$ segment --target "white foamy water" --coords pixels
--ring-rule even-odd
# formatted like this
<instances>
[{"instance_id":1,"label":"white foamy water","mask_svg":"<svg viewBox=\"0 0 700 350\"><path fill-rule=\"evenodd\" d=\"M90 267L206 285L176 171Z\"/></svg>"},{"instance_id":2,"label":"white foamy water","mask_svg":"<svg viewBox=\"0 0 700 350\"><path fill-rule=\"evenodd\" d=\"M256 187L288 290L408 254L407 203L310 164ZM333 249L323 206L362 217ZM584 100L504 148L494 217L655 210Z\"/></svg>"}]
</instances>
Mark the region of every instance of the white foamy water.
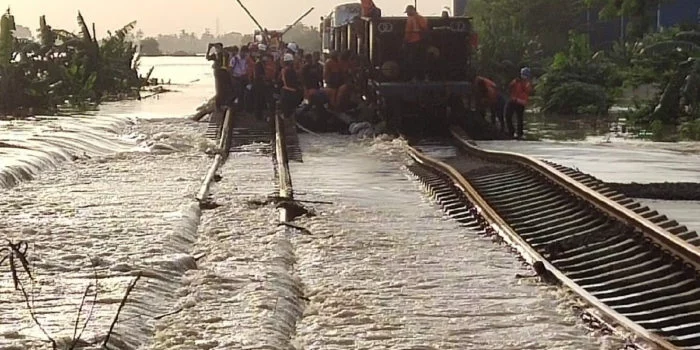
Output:
<instances>
[{"instance_id":1,"label":"white foamy water","mask_svg":"<svg viewBox=\"0 0 700 350\"><path fill-rule=\"evenodd\" d=\"M133 130L152 139L154 134L176 146L179 151L124 153L66 163L40 174L33 180L2 191L4 200L0 204L0 235L13 241L24 240L29 242L28 255L36 281L32 289L26 275L21 275L34 300L34 309L40 322L55 339L64 342L71 339L80 299L86 287L97 278L99 286L95 311L82 338L89 342L104 337L125 291L126 286L140 270L144 275L132 293L111 339L111 346L122 349L133 349L150 343L155 316L171 312L176 300L172 292L179 285L184 272L197 266L189 254L195 238L200 209L192 199L211 160L198 147L207 125L182 121L168 120L137 124ZM0 266L0 300L0 349L40 349L49 348L38 328L32 323L21 293L13 289L7 262ZM93 298L82 313L84 321Z\"/></svg>"},{"instance_id":2,"label":"white foamy water","mask_svg":"<svg viewBox=\"0 0 700 350\"><path fill-rule=\"evenodd\" d=\"M252 200L263 200L274 188L272 163L269 156L257 156L253 154L232 154L220 172L223 180L211 188L214 197L221 207L204 212L198 234L198 239L193 248L197 255L204 255L198 264L198 269L186 273L181 288L176 291L179 298L177 304L182 311L159 322L153 349L234 349L255 348L288 349L289 332L294 330L279 320L295 310L288 308L290 298L295 298L289 291L289 286L295 283L289 272L289 264L293 263L293 253L289 239L284 232L276 227L276 212L272 206L262 206L248 202Z\"/></svg>"},{"instance_id":3,"label":"white foamy water","mask_svg":"<svg viewBox=\"0 0 700 350\"><path fill-rule=\"evenodd\" d=\"M142 59L141 67L142 73L155 66L153 76L172 81L172 85L166 87L175 91L138 101L122 101L103 104L98 111L82 115L54 117L40 116L31 120L0 121L0 188L13 186L23 181L30 180L45 169L53 168L65 161L69 161L79 158L96 157L125 152L146 151L162 148L152 142L143 143L144 139L143 135L133 134L130 128L136 120L163 119L190 116L198 106L210 98L214 91L213 78L209 63L203 58L149 57Z\"/></svg>"}]
</instances>

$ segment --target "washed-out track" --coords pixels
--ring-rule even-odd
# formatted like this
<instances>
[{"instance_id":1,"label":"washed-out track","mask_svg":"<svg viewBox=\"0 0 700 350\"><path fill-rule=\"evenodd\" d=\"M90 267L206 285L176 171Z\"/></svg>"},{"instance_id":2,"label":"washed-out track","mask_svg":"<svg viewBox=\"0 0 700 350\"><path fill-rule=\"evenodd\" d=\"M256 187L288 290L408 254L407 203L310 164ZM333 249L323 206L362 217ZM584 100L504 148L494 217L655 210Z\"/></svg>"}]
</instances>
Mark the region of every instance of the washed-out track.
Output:
<instances>
[{"instance_id":1,"label":"washed-out track","mask_svg":"<svg viewBox=\"0 0 700 350\"><path fill-rule=\"evenodd\" d=\"M698 272L700 236L677 222L607 187L602 181L573 169L515 154L482 150L470 143L460 129L452 129L453 138L411 146L408 151L417 162L408 166L450 216L459 221L470 224L476 216L487 231L504 239L530 263L541 261L550 275L572 290L591 306L594 317L616 329L625 329L633 333L637 346L670 349L700 349L700 279ZM438 160L421 151L421 147L454 147L456 156Z\"/></svg>"}]
</instances>

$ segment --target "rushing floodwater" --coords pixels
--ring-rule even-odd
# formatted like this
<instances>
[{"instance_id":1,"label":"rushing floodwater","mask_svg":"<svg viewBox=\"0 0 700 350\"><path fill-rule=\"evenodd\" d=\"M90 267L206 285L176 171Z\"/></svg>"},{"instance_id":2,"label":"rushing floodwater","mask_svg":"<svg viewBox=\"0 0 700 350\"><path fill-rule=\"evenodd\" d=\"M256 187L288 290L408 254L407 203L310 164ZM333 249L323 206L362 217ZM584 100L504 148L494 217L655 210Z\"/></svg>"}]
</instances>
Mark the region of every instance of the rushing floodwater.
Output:
<instances>
[{"instance_id":1,"label":"rushing floodwater","mask_svg":"<svg viewBox=\"0 0 700 350\"><path fill-rule=\"evenodd\" d=\"M587 334L570 310L573 302L560 291L529 280L516 280L515 273L529 273L508 250L442 216L404 169L401 143L386 140L356 141L348 137L301 135L305 163L291 165L296 196L301 199L332 202L328 204L311 204L318 216L298 221L310 232L290 234L276 227L274 206L255 204L274 190L271 160L258 154L236 154L220 172L224 179L212 189L220 208L200 213L192 199L211 160L201 152L212 144L202 138L206 125L182 121L213 94L211 65L202 58L143 58L143 72L155 64L154 76L172 81L173 92L139 101L109 103L87 115L0 123L0 234L4 238L30 241L30 259L37 279L36 310L43 325L59 341L70 339L81 294L97 273L100 288L93 316L83 338L87 341L103 337L129 281L138 270L146 273L133 292L115 332L112 347L155 349L239 349L243 348L310 349L610 349L619 345L614 339ZM542 142L517 144L517 150L571 165L607 180L624 182L648 176L649 181L698 181L697 156L644 150L646 144L605 147L591 144L563 145ZM13 285L6 261L0 268L0 349L47 349ZM653 201L654 207L665 206L681 222L699 217L687 203ZM490 148L513 149L514 143L482 143Z\"/></svg>"}]
</instances>

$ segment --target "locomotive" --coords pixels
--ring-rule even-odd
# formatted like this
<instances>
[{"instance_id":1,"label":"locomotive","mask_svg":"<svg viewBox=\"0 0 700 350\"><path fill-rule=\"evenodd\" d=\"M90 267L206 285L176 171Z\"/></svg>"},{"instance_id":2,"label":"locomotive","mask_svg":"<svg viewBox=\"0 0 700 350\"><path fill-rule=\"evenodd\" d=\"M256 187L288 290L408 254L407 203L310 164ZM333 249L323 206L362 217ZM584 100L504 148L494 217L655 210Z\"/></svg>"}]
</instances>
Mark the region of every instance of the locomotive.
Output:
<instances>
[{"instance_id":1,"label":"locomotive","mask_svg":"<svg viewBox=\"0 0 700 350\"><path fill-rule=\"evenodd\" d=\"M407 66L404 62L402 45L407 17L362 17L360 4L352 3L338 6L326 17L322 19L321 30L324 52L347 50L358 55L362 69L360 83L362 98L375 108L377 113L392 131L407 133L447 130L448 126L466 117L473 91L475 72L472 68L472 55L474 51L475 39L470 18L463 16L452 17L446 16L435 17L427 16L429 30L425 43L427 60L425 70L429 78L424 81L416 81L406 77Z\"/></svg>"}]
</instances>

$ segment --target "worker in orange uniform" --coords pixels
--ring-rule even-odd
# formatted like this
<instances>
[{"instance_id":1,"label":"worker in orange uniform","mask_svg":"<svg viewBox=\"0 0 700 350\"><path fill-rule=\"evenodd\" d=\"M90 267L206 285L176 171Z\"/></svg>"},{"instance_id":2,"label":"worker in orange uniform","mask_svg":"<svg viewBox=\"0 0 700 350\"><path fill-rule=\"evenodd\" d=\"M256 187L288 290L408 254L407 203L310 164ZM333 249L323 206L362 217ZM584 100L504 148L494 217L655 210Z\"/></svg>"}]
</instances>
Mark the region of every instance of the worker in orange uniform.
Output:
<instances>
[{"instance_id":1,"label":"worker in orange uniform","mask_svg":"<svg viewBox=\"0 0 700 350\"><path fill-rule=\"evenodd\" d=\"M261 60L256 63L255 71L254 88L256 101L255 115L258 120L263 120L263 112L266 112L268 118L272 116L275 108L275 104L273 96L278 78L278 65L268 47L260 43Z\"/></svg>"},{"instance_id":2,"label":"worker in orange uniform","mask_svg":"<svg viewBox=\"0 0 700 350\"><path fill-rule=\"evenodd\" d=\"M335 109L337 106L337 93L344 80L342 65L339 59L339 55L337 51L332 51L329 58L324 65L324 70L323 74L326 85L325 91L328 96L331 108Z\"/></svg>"},{"instance_id":3,"label":"worker in orange uniform","mask_svg":"<svg viewBox=\"0 0 700 350\"><path fill-rule=\"evenodd\" d=\"M515 135L515 138L519 139L523 137L524 121L524 114L525 108L529 102L529 98L533 90L531 80L531 73L530 68L525 67L521 69L520 76L516 78L509 84L510 100L506 107L505 117L507 124L508 132L511 136ZM517 118L517 133L515 133L513 125L513 114L515 114Z\"/></svg>"},{"instance_id":4,"label":"worker in orange uniform","mask_svg":"<svg viewBox=\"0 0 700 350\"><path fill-rule=\"evenodd\" d=\"M381 10L376 6L372 0L361 0L362 12L362 17L378 18L381 17Z\"/></svg>"},{"instance_id":5,"label":"worker in orange uniform","mask_svg":"<svg viewBox=\"0 0 700 350\"><path fill-rule=\"evenodd\" d=\"M488 78L477 76L475 80L475 84L476 90L475 99L477 111L485 118L486 111L489 110L491 114L491 121L494 126L499 126L501 131L505 133L505 125L504 116L506 101L504 94L499 91L497 84Z\"/></svg>"},{"instance_id":6,"label":"worker in orange uniform","mask_svg":"<svg viewBox=\"0 0 700 350\"><path fill-rule=\"evenodd\" d=\"M284 118L287 118L293 115L303 98L302 83L294 68L294 55L290 53L285 53L283 57L283 67L281 76L282 78L281 101L281 106Z\"/></svg>"},{"instance_id":7,"label":"worker in orange uniform","mask_svg":"<svg viewBox=\"0 0 700 350\"><path fill-rule=\"evenodd\" d=\"M411 79L415 78L420 79L425 79L424 63L425 59L425 45L424 41L426 33L428 30L428 22L424 17L417 13L415 6L408 5L405 12L408 16L405 27L404 41L406 56L406 67L408 78Z\"/></svg>"},{"instance_id":8,"label":"worker in orange uniform","mask_svg":"<svg viewBox=\"0 0 700 350\"><path fill-rule=\"evenodd\" d=\"M342 82L339 88L338 88L334 105L339 112L343 112L347 107L347 103L350 99L351 89L352 83L353 71L351 64L351 58L352 54L349 50L345 50L340 54L339 64L342 78Z\"/></svg>"}]
</instances>

